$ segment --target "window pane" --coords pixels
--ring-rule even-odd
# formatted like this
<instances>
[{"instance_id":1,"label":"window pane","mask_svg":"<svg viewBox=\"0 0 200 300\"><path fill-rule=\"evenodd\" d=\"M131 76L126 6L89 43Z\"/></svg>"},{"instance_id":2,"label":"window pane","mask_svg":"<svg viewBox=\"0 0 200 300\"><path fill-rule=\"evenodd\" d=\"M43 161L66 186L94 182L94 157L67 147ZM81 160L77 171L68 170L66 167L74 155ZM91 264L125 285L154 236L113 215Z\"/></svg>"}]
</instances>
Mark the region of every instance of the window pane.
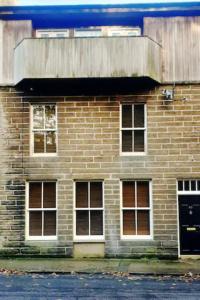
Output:
<instances>
[{"instance_id":1,"label":"window pane","mask_svg":"<svg viewBox=\"0 0 200 300\"><path fill-rule=\"evenodd\" d=\"M183 190L183 181L178 181L178 190L181 191Z\"/></svg>"},{"instance_id":2,"label":"window pane","mask_svg":"<svg viewBox=\"0 0 200 300\"><path fill-rule=\"evenodd\" d=\"M89 212L87 211L77 211L76 214L76 235L89 235Z\"/></svg>"},{"instance_id":3,"label":"window pane","mask_svg":"<svg viewBox=\"0 0 200 300\"><path fill-rule=\"evenodd\" d=\"M196 181L191 181L191 190L194 191L196 190Z\"/></svg>"},{"instance_id":4,"label":"window pane","mask_svg":"<svg viewBox=\"0 0 200 300\"><path fill-rule=\"evenodd\" d=\"M185 186L185 190L189 191L189 181L184 181Z\"/></svg>"},{"instance_id":5,"label":"window pane","mask_svg":"<svg viewBox=\"0 0 200 300\"><path fill-rule=\"evenodd\" d=\"M29 215L29 235L32 236L41 236L42 234L42 212L30 212Z\"/></svg>"},{"instance_id":6,"label":"window pane","mask_svg":"<svg viewBox=\"0 0 200 300\"><path fill-rule=\"evenodd\" d=\"M76 208L84 208L88 207L88 183L86 182L76 182Z\"/></svg>"},{"instance_id":7,"label":"window pane","mask_svg":"<svg viewBox=\"0 0 200 300\"><path fill-rule=\"evenodd\" d=\"M44 212L44 235L47 236L52 235L56 235L56 212L46 212L48 211Z\"/></svg>"},{"instance_id":8,"label":"window pane","mask_svg":"<svg viewBox=\"0 0 200 300\"><path fill-rule=\"evenodd\" d=\"M149 211L138 211L137 214L137 225L138 235L150 235L150 224L149 215Z\"/></svg>"},{"instance_id":9,"label":"window pane","mask_svg":"<svg viewBox=\"0 0 200 300\"><path fill-rule=\"evenodd\" d=\"M197 188L199 192L200 189L200 181L198 179L197 184Z\"/></svg>"},{"instance_id":10,"label":"window pane","mask_svg":"<svg viewBox=\"0 0 200 300\"><path fill-rule=\"evenodd\" d=\"M123 207L135 207L135 182L123 182Z\"/></svg>"},{"instance_id":11,"label":"window pane","mask_svg":"<svg viewBox=\"0 0 200 300\"><path fill-rule=\"evenodd\" d=\"M42 194L42 184L38 182L31 182L33 183L29 183L29 208L41 208Z\"/></svg>"},{"instance_id":12,"label":"window pane","mask_svg":"<svg viewBox=\"0 0 200 300\"><path fill-rule=\"evenodd\" d=\"M137 182L137 207L149 207L149 182L145 182L146 181L142 182Z\"/></svg>"},{"instance_id":13,"label":"window pane","mask_svg":"<svg viewBox=\"0 0 200 300\"><path fill-rule=\"evenodd\" d=\"M103 235L103 212L101 211L91 211L90 214L91 218L90 222L90 227L91 235Z\"/></svg>"},{"instance_id":14,"label":"window pane","mask_svg":"<svg viewBox=\"0 0 200 300\"><path fill-rule=\"evenodd\" d=\"M144 130L135 130L134 133L134 151L137 152L144 152Z\"/></svg>"},{"instance_id":15,"label":"window pane","mask_svg":"<svg viewBox=\"0 0 200 300\"><path fill-rule=\"evenodd\" d=\"M44 133L42 132L36 132L38 133L34 133L34 153L44 153Z\"/></svg>"},{"instance_id":16,"label":"window pane","mask_svg":"<svg viewBox=\"0 0 200 300\"><path fill-rule=\"evenodd\" d=\"M49 34L41 34L41 37L49 37Z\"/></svg>"},{"instance_id":17,"label":"window pane","mask_svg":"<svg viewBox=\"0 0 200 300\"><path fill-rule=\"evenodd\" d=\"M125 132L123 129L122 134L122 151L125 152L132 152L132 131L129 130L129 131L126 130Z\"/></svg>"},{"instance_id":18,"label":"window pane","mask_svg":"<svg viewBox=\"0 0 200 300\"><path fill-rule=\"evenodd\" d=\"M131 128L133 127L132 122L132 105L122 105L122 128Z\"/></svg>"},{"instance_id":19,"label":"window pane","mask_svg":"<svg viewBox=\"0 0 200 300\"><path fill-rule=\"evenodd\" d=\"M55 129L56 125L56 118L55 105L45 105L45 128L50 129L48 128L52 129Z\"/></svg>"},{"instance_id":20,"label":"window pane","mask_svg":"<svg viewBox=\"0 0 200 300\"><path fill-rule=\"evenodd\" d=\"M134 235L136 234L135 217L135 211L123 211L123 234L126 235Z\"/></svg>"},{"instance_id":21,"label":"window pane","mask_svg":"<svg viewBox=\"0 0 200 300\"><path fill-rule=\"evenodd\" d=\"M42 105L34 105L33 108L33 128L36 129L44 129L44 109Z\"/></svg>"},{"instance_id":22,"label":"window pane","mask_svg":"<svg viewBox=\"0 0 200 300\"><path fill-rule=\"evenodd\" d=\"M144 127L144 105L134 105L134 127L136 128L141 127L139 128Z\"/></svg>"},{"instance_id":23,"label":"window pane","mask_svg":"<svg viewBox=\"0 0 200 300\"><path fill-rule=\"evenodd\" d=\"M56 206L56 183L54 182L44 182L43 187L43 207L46 208L55 208Z\"/></svg>"},{"instance_id":24,"label":"window pane","mask_svg":"<svg viewBox=\"0 0 200 300\"><path fill-rule=\"evenodd\" d=\"M102 198L102 183L100 182L91 182L90 185L90 207L102 207L103 203Z\"/></svg>"},{"instance_id":25,"label":"window pane","mask_svg":"<svg viewBox=\"0 0 200 300\"><path fill-rule=\"evenodd\" d=\"M65 37L65 34L63 33L58 33L57 32L56 37Z\"/></svg>"},{"instance_id":26,"label":"window pane","mask_svg":"<svg viewBox=\"0 0 200 300\"><path fill-rule=\"evenodd\" d=\"M56 151L56 133L54 132L47 132L46 135L46 153L55 153Z\"/></svg>"}]
</instances>

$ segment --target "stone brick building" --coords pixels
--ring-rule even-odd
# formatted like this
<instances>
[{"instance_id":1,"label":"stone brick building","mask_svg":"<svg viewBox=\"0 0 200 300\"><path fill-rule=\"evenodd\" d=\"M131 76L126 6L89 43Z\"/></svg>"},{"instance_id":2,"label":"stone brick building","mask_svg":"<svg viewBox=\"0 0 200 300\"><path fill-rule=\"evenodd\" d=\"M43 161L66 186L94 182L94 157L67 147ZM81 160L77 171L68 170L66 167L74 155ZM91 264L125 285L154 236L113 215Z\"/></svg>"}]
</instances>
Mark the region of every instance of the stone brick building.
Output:
<instances>
[{"instance_id":1,"label":"stone brick building","mask_svg":"<svg viewBox=\"0 0 200 300\"><path fill-rule=\"evenodd\" d=\"M11 5L0 7L0 191L0 255L40 255L75 257L84 256L127 257L173 257L200 254L200 71L199 67L200 53L200 4L194 3L170 4L91 5L33 6L26 7Z\"/></svg>"}]
</instances>

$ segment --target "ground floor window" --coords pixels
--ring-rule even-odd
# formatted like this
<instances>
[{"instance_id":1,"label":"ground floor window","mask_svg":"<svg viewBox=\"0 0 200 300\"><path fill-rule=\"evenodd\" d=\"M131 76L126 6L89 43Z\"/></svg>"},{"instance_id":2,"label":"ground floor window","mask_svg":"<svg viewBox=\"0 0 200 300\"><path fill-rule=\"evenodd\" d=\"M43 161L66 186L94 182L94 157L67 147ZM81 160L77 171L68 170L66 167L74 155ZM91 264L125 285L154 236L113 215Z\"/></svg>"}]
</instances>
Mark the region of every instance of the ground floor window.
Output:
<instances>
[{"instance_id":1,"label":"ground floor window","mask_svg":"<svg viewBox=\"0 0 200 300\"><path fill-rule=\"evenodd\" d=\"M57 224L56 195L56 182L43 182L35 181L28 183L27 196L27 203L26 208L27 206L26 215L27 219L26 226L27 230L26 234L28 239L56 239Z\"/></svg>"},{"instance_id":2,"label":"ground floor window","mask_svg":"<svg viewBox=\"0 0 200 300\"><path fill-rule=\"evenodd\" d=\"M151 202L150 181L122 181L122 190L121 213L122 224L121 229L121 234L122 238L150 238L152 235L152 217Z\"/></svg>"},{"instance_id":3,"label":"ground floor window","mask_svg":"<svg viewBox=\"0 0 200 300\"><path fill-rule=\"evenodd\" d=\"M103 186L103 182L99 181L76 181L75 184L75 204L74 209L75 213L74 217L75 221L75 239L102 239L104 235L104 215Z\"/></svg>"}]
</instances>

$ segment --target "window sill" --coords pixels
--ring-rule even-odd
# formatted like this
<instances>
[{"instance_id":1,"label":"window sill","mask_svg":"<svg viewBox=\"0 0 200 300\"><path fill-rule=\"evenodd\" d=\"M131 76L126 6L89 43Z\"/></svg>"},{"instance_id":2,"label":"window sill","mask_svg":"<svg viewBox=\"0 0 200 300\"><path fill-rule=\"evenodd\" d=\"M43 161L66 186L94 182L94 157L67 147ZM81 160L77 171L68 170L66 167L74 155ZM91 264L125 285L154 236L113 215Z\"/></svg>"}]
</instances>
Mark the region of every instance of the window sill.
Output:
<instances>
[{"instance_id":1,"label":"window sill","mask_svg":"<svg viewBox=\"0 0 200 300\"><path fill-rule=\"evenodd\" d=\"M120 152L120 156L145 156L148 154L145 152Z\"/></svg>"},{"instance_id":2,"label":"window sill","mask_svg":"<svg viewBox=\"0 0 200 300\"><path fill-rule=\"evenodd\" d=\"M31 236L30 238L30 236L26 238L26 241L48 241L46 242L51 241L56 241L58 239L57 236Z\"/></svg>"},{"instance_id":3,"label":"window sill","mask_svg":"<svg viewBox=\"0 0 200 300\"><path fill-rule=\"evenodd\" d=\"M36 153L31 153L30 156L33 157L57 157L58 155L58 153L42 153L34 154Z\"/></svg>"},{"instance_id":4,"label":"window sill","mask_svg":"<svg viewBox=\"0 0 200 300\"><path fill-rule=\"evenodd\" d=\"M129 235L131 236L121 236L121 241L153 241L153 237L151 236L144 236L146 235L142 236L135 236Z\"/></svg>"},{"instance_id":5,"label":"window sill","mask_svg":"<svg viewBox=\"0 0 200 300\"><path fill-rule=\"evenodd\" d=\"M73 240L73 242L82 243L88 243L92 242L96 243L97 241L97 243L100 242L105 242L105 238L103 237L96 237L98 236L92 237L85 236L83 237L75 237Z\"/></svg>"}]
</instances>

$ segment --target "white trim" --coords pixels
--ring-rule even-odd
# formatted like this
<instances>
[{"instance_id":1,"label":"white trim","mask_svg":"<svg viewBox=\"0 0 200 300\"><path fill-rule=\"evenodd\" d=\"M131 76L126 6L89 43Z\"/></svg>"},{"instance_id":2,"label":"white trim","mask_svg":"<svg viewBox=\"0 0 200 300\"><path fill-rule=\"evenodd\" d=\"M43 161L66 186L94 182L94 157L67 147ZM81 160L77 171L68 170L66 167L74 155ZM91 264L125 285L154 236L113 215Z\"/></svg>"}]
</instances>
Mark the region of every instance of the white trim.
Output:
<instances>
[{"instance_id":1,"label":"white trim","mask_svg":"<svg viewBox=\"0 0 200 300\"><path fill-rule=\"evenodd\" d=\"M84 235L86 236L78 236L74 237L73 241L76 242L88 242L86 241L90 242L93 241L91 242L96 242L97 240L97 242L101 241L105 242L105 240L104 236L97 236L99 235L90 236Z\"/></svg>"},{"instance_id":2,"label":"white trim","mask_svg":"<svg viewBox=\"0 0 200 300\"><path fill-rule=\"evenodd\" d=\"M177 194L180 195L200 195L200 191L177 191Z\"/></svg>"},{"instance_id":3,"label":"white trim","mask_svg":"<svg viewBox=\"0 0 200 300\"><path fill-rule=\"evenodd\" d=\"M129 207L126 207L122 208L123 211L128 210L135 210L140 211L140 210L144 211L145 210L149 211L150 207L135 207L137 208Z\"/></svg>"},{"instance_id":4,"label":"white trim","mask_svg":"<svg viewBox=\"0 0 200 300\"><path fill-rule=\"evenodd\" d=\"M41 197L41 208L43 209L39 210L42 211L42 238L44 235L44 230L43 226L44 222L44 206L43 208L44 205L44 193L43 195L44 191L44 186L42 182L42 189L41 194L42 192ZM29 208L29 212L30 214L30 210Z\"/></svg>"},{"instance_id":5,"label":"white trim","mask_svg":"<svg viewBox=\"0 0 200 300\"><path fill-rule=\"evenodd\" d=\"M89 236L91 236L91 213L89 209L88 213L89 221ZM90 183L89 181L87 187L88 185L88 208L90 208L90 201L91 203L90 194Z\"/></svg>"},{"instance_id":6,"label":"white trim","mask_svg":"<svg viewBox=\"0 0 200 300\"><path fill-rule=\"evenodd\" d=\"M152 238L152 239L154 238L154 234L152 233L154 233L153 222L153 190L152 186L153 184L152 180L149 180L149 189L150 201L149 199L150 203L150 235Z\"/></svg>"},{"instance_id":7,"label":"white trim","mask_svg":"<svg viewBox=\"0 0 200 300\"><path fill-rule=\"evenodd\" d=\"M180 259L181 254L180 253L180 229L179 214L179 201L178 186L178 180L176 180L176 189L177 193L176 194L177 210L177 230L178 246L178 256Z\"/></svg>"},{"instance_id":8,"label":"white trim","mask_svg":"<svg viewBox=\"0 0 200 300\"><path fill-rule=\"evenodd\" d=\"M27 181L26 184L26 190L25 217L25 240L28 241L34 240L34 241L38 240L39 241L46 241L57 240L58 230L58 218L57 199L57 181L53 180L35 180L31 181ZM29 233L29 212L31 212L32 211L37 211L41 212L50 211L56 212L56 235L50 236L43 235L43 223L44 225L43 218L43 212L42 215L42 236L30 236ZM43 184L47 182L48 183L55 183L56 185L56 204L55 208L43 208ZM41 183L42 185L42 199L41 208L29 208L29 187L30 183Z\"/></svg>"},{"instance_id":9,"label":"white trim","mask_svg":"<svg viewBox=\"0 0 200 300\"><path fill-rule=\"evenodd\" d=\"M120 156L143 156L147 155L147 104L145 103L134 103L134 101L130 103L120 103L120 143L120 147L119 152ZM122 125L122 106L124 105L131 105L132 107L132 122L134 125L134 106L139 105L143 105L144 107L144 127L138 128L140 127L133 128L135 127L127 128L123 128ZM138 152L134 151L134 145L132 145L133 149L133 151L129 152L123 152L122 149L122 132L127 130L131 130L133 134L133 132L140 130L144 131L144 151L140 152ZM134 143L134 139L132 134L132 144Z\"/></svg>"},{"instance_id":10,"label":"white trim","mask_svg":"<svg viewBox=\"0 0 200 300\"><path fill-rule=\"evenodd\" d=\"M121 180L120 183L120 239L123 240L128 240L132 241L139 240L153 240L153 210L152 191L152 180L142 179L132 179L130 180ZM136 211L145 210L149 211L149 218L150 234L148 235L123 235L123 211L126 210L132 210L136 212ZM137 186L136 182L148 182L149 184L149 207L145 207L143 208L141 207L137 208L137 203L135 208L131 207L132 208L127 207L123 208L123 182L135 182L135 194L137 193L136 188L137 190ZM136 227L138 227L137 226L137 222L136 223ZM138 228L136 228L136 233L137 231L137 229ZM137 200L137 196L135 199Z\"/></svg>"},{"instance_id":11,"label":"white trim","mask_svg":"<svg viewBox=\"0 0 200 300\"><path fill-rule=\"evenodd\" d=\"M75 240L76 232L76 210L75 212L76 204L76 181L73 181L73 240Z\"/></svg>"},{"instance_id":12,"label":"white trim","mask_svg":"<svg viewBox=\"0 0 200 300\"><path fill-rule=\"evenodd\" d=\"M56 152L54 153L32 153L31 156L34 157L57 157L58 155Z\"/></svg>"},{"instance_id":13,"label":"white trim","mask_svg":"<svg viewBox=\"0 0 200 300\"><path fill-rule=\"evenodd\" d=\"M147 154L148 149L147 136L148 129L147 122L147 105L145 102L144 107L144 123L145 127L144 140L145 146L144 144L145 149L144 153Z\"/></svg>"},{"instance_id":14,"label":"white trim","mask_svg":"<svg viewBox=\"0 0 200 300\"><path fill-rule=\"evenodd\" d=\"M145 152L122 152L121 151L120 156L145 156L148 154Z\"/></svg>"},{"instance_id":15,"label":"white trim","mask_svg":"<svg viewBox=\"0 0 200 300\"><path fill-rule=\"evenodd\" d=\"M137 185L135 180L134 186L135 184L134 188L135 194L135 208L137 208L137 209L134 210L135 214L135 226L136 234L138 237L137 231L138 233L138 226L137 221L138 223L138 218L137 214L138 215L137 213L138 209L138 205L137 192ZM124 207L123 210L124 212Z\"/></svg>"},{"instance_id":16,"label":"white trim","mask_svg":"<svg viewBox=\"0 0 200 300\"><path fill-rule=\"evenodd\" d=\"M30 156L35 157L56 157L58 154L58 130L57 121L58 117L57 110L57 105L54 103L31 103L30 106L30 128L29 132L30 136ZM46 128L42 129L34 129L33 126L33 107L36 106L41 106L44 108L50 105L54 105L55 107L55 116L56 122L55 127L54 129L50 128L51 129ZM56 148L56 152L48 153L45 152L37 153L34 152L34 133L37 132L45 132L43 133L50 132L55 132L55 138ZM45 121L45 109L44 110L44 123ZM46 148L46 143L44 143L44 147Z\"/></svg>"},{"instance_id":17,"label":"white trim","mask_svg":"<svg viewBox=\"0 0 200 300\"><path fill-rule=\"evenodd\" d=\"M149 235L138 235L134 236L128 235L123 235L121 238L122 242L124 240L129 241L133 241L134 239L134 241L138 240L142 241L140 240L151 240L152 242L153 238L153 237Z\"/></svg>"},{"instance_id":18,"label":"white trim","mask_svg":"<svg viewBox=\"0 0 200 300\"><path fill-rule=\"evenodd\" d=\"M28 212L29 200L29 182L26 181L25 186L26 187L25 196L26 197L25 200L25 240L28 240L29 234L29 216Z\"/></svg>"},{"instance_id":19,"label":"white trim","mask_svg":"<svg viewBox=\"0 0 200 300\"><path fill-rule=\"evenodd\" d=\"M73 190L74 188L73 197L73 241L76 242L90 242L101 241L105 241L105 217L104 198L104 181L100 180L75 180L73 183ZM89 213L89 235L76 235L76 211L88 211ZM90 224L90 211L102 211L103 215L103 225L102 223L103 229L103 235L90 235L90 229L91 231ZM76 208L76 183L78 182L83 182L87 183L88 191L88 207L86 208ZM102 207L98 208L90 208L90 184L94 182L100 182L102 185Z\"/></svg>"},{"instance_id":20,"label":"white trim","mask_svg":"<svg viewBox=\"0 0 200 300\"><path fill-rule=\"evenodd\" d=\"M122 153L122 129L121 131L122 127L122 105L120 102L119 109L119 135L120 139L119 148L119 155L122 155L123 151Z\"/></svg>"}]
</instances>

